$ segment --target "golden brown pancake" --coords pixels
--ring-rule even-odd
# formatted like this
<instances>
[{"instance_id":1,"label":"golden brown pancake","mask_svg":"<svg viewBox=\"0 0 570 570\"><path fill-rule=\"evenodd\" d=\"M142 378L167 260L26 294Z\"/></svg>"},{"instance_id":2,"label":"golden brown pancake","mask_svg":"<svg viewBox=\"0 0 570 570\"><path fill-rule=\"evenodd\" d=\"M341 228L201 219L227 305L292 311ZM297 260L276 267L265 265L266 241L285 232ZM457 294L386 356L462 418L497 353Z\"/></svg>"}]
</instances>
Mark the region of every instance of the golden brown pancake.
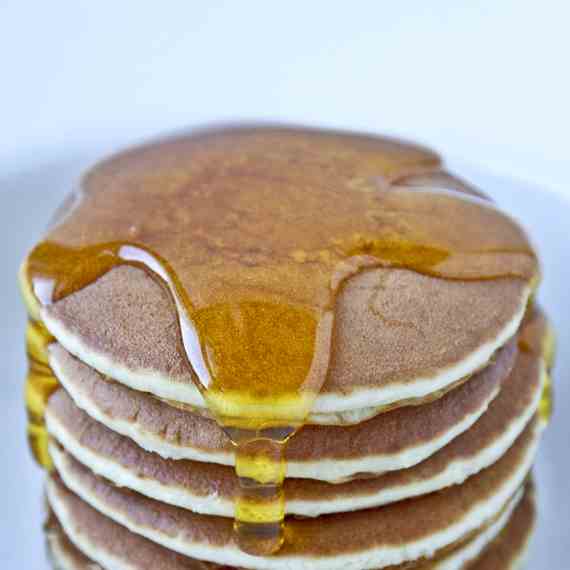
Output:
<instances>
[{"instance_id":1,"label":"golden brown pancake","mask_svg":"<svg viewBox=\"0 0 570 570\"><path fill-rule=\"evenodd\" d=\"M65 500L71 493L68 488L99 511L136 533L187 556L229 565L264 569L287 568L294 563L308 569L324 568L331 570L351 564L355 567L368 568L383 567L433 555L437 551L466 539L473 533L494 521L506 507L527 476L538 444L538 432L527 431L497 463L464 482L440 492L382 507L305 519L288 518L285 531L286 543L277 555L263 558L254 557L240 551L235 544L231 519L197 514L161 503L130 491L112 486L96 476L68 455L60 454L56 447L52 448L55 465L66 486L56 478L51 479L48 489L49 503L61 522L64 515Z\"/></svg>"},{"instance_id":2,"label":"golden brown pancake","mask_svg":"<svg viewBox=\"0 0 570 570\"><path fill-rule=\"evenodd\" d=\"M337 343L326 380L309 420L314 423L351 423L375 415L378 407L401 401L428 399L439 391L448 389L487 364L497 350L516 332L524 313L528 291L523 282L515 280L461 282L440 280L401 270L378 269L366 272L349 280L337 302L334 335ZM203 407L203 403L185 373L176 345L176 331L170 302L164 290L142 271L130 266L113 270L93 284L46 309L44 321L61 344L85 363L132 388L150 392L160 397ZM382 295L376 294L381 283Z\"/></svg>"},{"instance_id":3,"label":"golden brown pancake","mask_svg":"<svg viewBox=\"0 0 570 570\"><path fill-rule=\"evenodd\" d=\"M523 430L537 409L541 394L544 365L538 356L530 352L521 352L509 377L503 382L500 394L491 404L487 412L469 429L428 459L411 468L392 472L378 477L337 484L305 479L287 479L285 483L286 506L289 513L307 516L373 507L435 491L447 486L463 482L466 478L489 466L503 455ZM238 492L238 483L233 468L198 461L164 459L155 453L147 452L131 440L114 432L92 419L78 408L64 390L60 389L50 400L47 412L48 431L72 456L98 474L120 486L125 486L157 500L206 514L233 516L233 502Z\"/></svg>"},{"instance_id":4,"label":"golden brown pancake","mask_svg":"<svg viewBox=\"0 0 570 570\"><path fill-rule=\"evenodd\" d=\"M472 425L485 411L500 389L501 382L508 376L516 357L516 344L513 340L497 353L494 363L478 373L468 381L439 399L425 405L401 407L353 426L307 426L290 441L286 450L289 476L337 481L349 478L361 473L374 473L405 468L424 460ZM142 447L168 458L183 458L231 465L234 461L232 445L221 429L214 421L170 406L148 395L107 379L71 355L58 344L50 346L50 362L60 381L76 404L94 418L114 431L129 436Z\"/></svg>"},{"instance_id":5,"label":"golden brown pancake","mask_svg":"<svg viewBox=\"0 0 570 570\"><path fill-rule=\"evenodd\" d=\"M93 168L82 178L78 194L48 233L49 260L31 255L29 270L45 283L57 260L79 260L91 248L110 242L153 249L173 269L195 313L225 307L231 316L243 302L277 303L289 315L292 306L319 313L334 311L334 324L310 346L323 384L312 409L311 421L318 423L358 422L390 406L435 397L486 365L496 351L516 332L536 277L536 259L521 228L485 201L472 208L473 197L465 198L467 186L443 171L440 157L426 149L392 140L356 134L270 126L247 128L215 129L155 142L111 157ZM179 349L176 309L167 291L140 267L135 267L122 265L90 275L97 262L79 279L84 267L75 262L57 278L59 282L40 314L46 326L64 347L87 364L126 385L177 402L206 408ZM436 184L447 186L456 197L429 195L420 209L417 203L426 192L408 190L423 175L432 176ZM299 331L263 354L284 354ZM450 220L462 229L450 234ZM410 245L420 258L411 262ZM394 191L401 179L407 190ZM226 350L231 338L217 348ZM406 195L411 202L393 198Z\"/></svg>"},{"instance_id":6,"label":"golden brown pancake","mask_svg":"<svg viewBox=\"0 0 570 570\"><path fill-rule=\"evenodd\" d=\"M530 486L508 525L491 545L486 549L473 566L468 570L495 570L506 568L514 570L522 567L533 531L536 518L536 507L534 497L534 488Z\"/></svg>"},{"instance_id":7,"label":"golden brown pancake","mask_svg":"<svg viewBox=\"0 0 570 570\"><path fill-rule=\"evenodd\" d=\"M68 510L71 514L67 526L70 531L71 541L67 536L55 516L51 515L46 530L49 550L58 570L93 570L93 562L72 542L74 541L100 562L113 561L113 566L107 565L107 570L154 570L159 567L163 570L224 570L218 565L184 557L130 532L99 513L75 497L69 495ZM513 563L523 555L534 525L535 511L533 493L530 487L512 513L505 512L506 523L500 519L488 528L454 549L436 556L434 560L418 562L405 567L415 570L454 570L465 569L468 564L470 570L511 570Z\"/></svg>"}]
</instances>

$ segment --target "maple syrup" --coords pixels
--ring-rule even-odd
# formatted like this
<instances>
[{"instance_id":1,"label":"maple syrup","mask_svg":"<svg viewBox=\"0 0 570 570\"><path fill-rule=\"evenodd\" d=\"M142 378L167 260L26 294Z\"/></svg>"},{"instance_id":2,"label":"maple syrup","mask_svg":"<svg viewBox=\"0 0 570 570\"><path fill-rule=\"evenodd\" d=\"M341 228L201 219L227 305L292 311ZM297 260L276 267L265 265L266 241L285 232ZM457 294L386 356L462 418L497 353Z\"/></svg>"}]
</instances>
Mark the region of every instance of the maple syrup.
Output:
<instances>
[{"instance_id":1,"label":"maple syrup","mask_svg":"<svg viewBox=\"0 0 570 570\"><path fill-rule=\"evenodd\" d=\"M552 380L551 374L555 359L556 343L556 335L546 316L540 310L530 307L527 312L526 321L519 336L518 343L519 350L527 353L531 353L543 360L545 368L543 386L538 408L538 414L542 422L546 425L550 422L552 416L554 403Z\"/></svg>"},{"instance_id":2,"label":"maple syrup","mask_svg":"<svg viewBox=\"0 0 570 570\"><path fill-rule=\"evenodd\" d=\"M43 467L49 470L53 468L48 450L48 436L44 421L45 408L50 395L58 388L58 382L49 365L47 347L54 339L39 318L39 307L25 281L26 277L25 265L20 275L21 287L28 314L28 322L26 330L26 351L28 363L28 369L25 386L25 400L28 419L27 431L29 446L36 461Z\"/></svg>"},{"instance_id":3,"label":"maple syrup","mask_svg":"<svg viewBox=\"0 0 570 570\"><path fill-rule=\"evenodd\" d=\"M548 323L546 326L546 333L542 348L542 356L544 360L546 369L543 389L539 405L539 414L542 420L545 424L549 423L552 417L554 406L554 393L552 379L552 369L554 365L556 346L556 337L553 329Z\"/></svg>"},{"instance_id":4,"label":"maple syrup","mask_svg":"<svg viewBox=\"0 0 570 570\"><path fill-rule=\"evenodd\" d=\"M25 283L40 306L46 306L88 286L116 266L129 265L142 269L168 291L178 317L180 352L208 407L236 447L236 470L242 489L235 508L235 531L241 549L258 556L276 552L283 543L285 444L302 427L323 384L334 345L332 331L336 296L345 281L359 272L378 266L402 268L445 279L464 280L515 278L533 282L538 272L536 259L520 227L489 204L448 193L392 186L396 179L416 173L438 172L439 158L424 149L372 137L280 128L241 128L196 134L129 151L100 164L83 179L80 196L27 258ZM27 399L35 424L40 425L46 396L53 388L51 377L38 391L42 405L35 404L35 395ZM29 337L39 334L42 348L49 338L39 320ZM44 351L30 351L30 362L46 363Z\"/></svg>"}]
</instances>

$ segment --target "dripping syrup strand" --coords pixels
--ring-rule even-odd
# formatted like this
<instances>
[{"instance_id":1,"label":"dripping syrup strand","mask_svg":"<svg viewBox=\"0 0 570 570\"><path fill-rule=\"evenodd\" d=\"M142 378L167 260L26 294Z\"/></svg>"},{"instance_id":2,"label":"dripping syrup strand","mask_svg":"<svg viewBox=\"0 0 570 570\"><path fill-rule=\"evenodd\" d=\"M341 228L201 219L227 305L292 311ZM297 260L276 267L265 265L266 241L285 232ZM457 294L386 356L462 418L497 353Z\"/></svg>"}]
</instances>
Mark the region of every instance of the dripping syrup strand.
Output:
<instances>
[{"instance_id":1,"label":"dripping syrup strand","mask_svg":"<svg viewBox=\"0 0 570 570\"><path fill-rule=\"evenodd\" d=\"M45 424L45 409L50 396L58 388L59 384L49 364L48 351L48 346L54 339L42 322L39 315L39 307L27 282L27 273L25 263L20 270L19 278L22 294L28 315L28 322L26 328L26 352L28 367L25 384L25 391L24 395L28 420L27 425L27 435L30 449L34 458L39 465L49 471L54 469L48 449L49 438Z\"/></svg>"},{"instance_id":2,"label":"dripping syrup strand","mask_svg":"<svg viewBox=\"0 0 570 570\"><path fill-rule=\"evenodd\" d=\"M204 360L200 336L196 326L200 319L191 320L193 309L186 293L168 264L157 255L140 245L117 243L110 243L88 248L84 251L70 250L59 245L43 242L30 254L28 265L28 279L35 298L41 307L48 306L87 286L115 267L128 265L142 269L168 291L177 310L179 338L183 354L187 359L188 369L212 411L236 448L236 471L240 482L241 492L236 504L236 530L240 547L245 551L258 555L267 555L276 552L283 543L283 522L285 514L285 501L283 489L285 474L285 447L288 440L303 423L315 394L309 395L301 391L283 400L275 408L275 399L270 402L271 408L256 406L257 415L235 413L245 406L240 394L236 394L237 400L232 403L231 398L210 388L213 384L209 364ZM43 466L51 465L46 451L36 455ZM310 327L303 326L303 331L311 331ZM42 330L47 330L43 324L38 323ZM286 422L295 425L278 426ZM55 379L50 368L50 379ZM304 376L311 376L308 369ZM57 387L56 380L51 391Z\"/></svg>"}]
</instances>

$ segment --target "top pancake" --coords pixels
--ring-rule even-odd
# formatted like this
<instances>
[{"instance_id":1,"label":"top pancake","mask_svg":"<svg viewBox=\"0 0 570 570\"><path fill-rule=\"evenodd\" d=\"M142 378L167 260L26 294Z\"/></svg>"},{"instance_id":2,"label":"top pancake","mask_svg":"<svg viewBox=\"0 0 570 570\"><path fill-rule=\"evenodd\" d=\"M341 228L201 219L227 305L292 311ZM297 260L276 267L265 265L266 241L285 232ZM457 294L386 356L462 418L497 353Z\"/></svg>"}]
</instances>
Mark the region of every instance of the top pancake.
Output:
<instances>
[{"instance_id":1,"label":"top pancake","mask_svg":"<svg viewBox=\"0 0 570 570\"><path fill-rule=\"evenodd\" d=\"M172 267L197 311L228 305L221 315L252 345L245 348L228 331L216 350L226 351L227 343L237 344L225 356L247 366L260 354L258 366L277 358L283 370L293 369L298 335L305 330L299 320L288 334L292 311L317 311L321 326L334 301L334 323L315 333L310 370L326 380L311 410L314 423L356 423L388 407L435 398L487 364L495 352L518 330L530 290L530 281L501 274L511 261L532 266L535 261L498 246L513 243L528 247L523 231L489 205L475 207L471 202L476 191L442 170L441 160L428 150L395 141L352 134L265 127L212 131L160 141L117 155L95 167L83 178L74 208L63 212L46 238L63 257L63 248L88 247L110 241L150 246ZM79 288L74 282L62 286L68 292L58 301L59 281L54 303L43 308L42 321L67 350L102 373L141 391L200 408L206 405L191 379L178 345L177 311L167 290L142 268L121 265L88 278ZM273 316L264 344L257 345L257 330L243 324L252 301L284 306L283 317ZM421 198L422 211L413 210L417 200L400 204L392 188L406 188L403 194L418 196L431 184L467 197L446 203L447 195ZM411 236L416 258L402 261L382 249L394 236ZM469 260L467 269L457 260L456 251ZM443 242L452 252L436 253ZM443 200L449 209L437 210L438 200ZM477 220L465 215L471 206ZM436 254L444 261L425 261ZM281 334L281 345L270 344Z\"/></svg>"},{"instance_id":2,"label":"top pancake","mask_svg":"<svg viewBox=\"0 0 570 570\"><path fill-rule=\"evenodd\" d=\"M314 406L311 421L315 423L352 423L370 416L366 409L395 402L419 398L425 399L438 390L445 390L486 365L496 351L516 332L524 312L528 290L521 281L505 280L466 283L440 280L401 270L377 269L355 277L348 283L338 301L334 332L337 342L326 381ZM182 358L177 350L175 317L165 291L141 270L122 266L114 270L87 288L47 308L44 317L47 326L65 348L85 363L132 388L150 392L160 397L200 407L204 406L201 396L185 373ZM376 294L380 281L384 287L381 299Z\"/></svg>"}]
</instances>

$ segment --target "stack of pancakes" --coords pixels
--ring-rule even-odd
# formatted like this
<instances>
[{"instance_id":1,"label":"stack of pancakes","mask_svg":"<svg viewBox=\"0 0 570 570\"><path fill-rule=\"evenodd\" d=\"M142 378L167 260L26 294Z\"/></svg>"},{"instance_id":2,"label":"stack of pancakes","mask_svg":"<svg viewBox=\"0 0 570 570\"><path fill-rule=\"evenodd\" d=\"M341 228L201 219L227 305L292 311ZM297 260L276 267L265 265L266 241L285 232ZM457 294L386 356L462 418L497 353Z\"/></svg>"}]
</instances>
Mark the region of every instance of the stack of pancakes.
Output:
<instances>
[{"instance_id":1,"label":"stack of pancakes","mask_svg":"<svg viewBox=\"0 0 570 570\"><path fill-rule=\"evenodd\" d=\"M233 448L224 431L211 416L196 387L185 377L172 303L163 286L139 266L115 266L93 282L41 310L41 320L54 339L47 348L50 366L60 386L49 396L44 417L51 463L46 492L51 515L46 526L50 553L56 567L67 570L98 566L110 570L201 568L304 569L491 569L516 568L523 558L534 522L534 500L530 472L549 407L545 394L552 357L552 335L545 316L532 301L535 282L516 278L460 280L442 279L404 268L374 267L347 280L335 301L334 349L325 380L305 425L287 445L285 545L273 556L258 557L240 550L233 532L234 503L239 493ZM150 180L144 165L152 163L152 153L166 151L179 159L184 149L184 138L148 146L110 160L89 176L90 185L133 187L133 178ZM441 169L439 160L425 150L428 160L400 180L399 185L441 188L472 198L479 193ZM130 214L136 226L136 206Z\"/></svg>"}]
</instances>

